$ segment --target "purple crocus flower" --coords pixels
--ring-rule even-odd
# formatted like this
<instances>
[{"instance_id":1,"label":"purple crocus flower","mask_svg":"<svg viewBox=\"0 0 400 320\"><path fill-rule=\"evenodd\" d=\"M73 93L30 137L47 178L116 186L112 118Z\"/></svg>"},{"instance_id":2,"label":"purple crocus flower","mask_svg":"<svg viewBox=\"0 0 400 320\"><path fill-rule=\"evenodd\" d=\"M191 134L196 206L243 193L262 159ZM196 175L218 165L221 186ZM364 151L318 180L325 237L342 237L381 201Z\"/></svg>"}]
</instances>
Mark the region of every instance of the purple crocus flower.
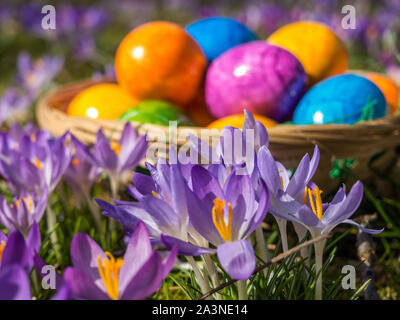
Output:
<instances>
[{"instance_id":1,"label":"purple crocus flower","mask_svg":"<svg viewBox=\"0 0 400 320\"><path fill-rule=\"evenodd\" d=\"M34 222L38 223L42 217L47 204L48 197L47 188L46 186L39 198L36 198L35 195L29 194L25 191L20 194L18 198L14 198L13 204L9 204L0 194L0 223L11 232L18 230L26 237L27 237Z\"/></svg>"},{"instance_id":2,"label":"purple crocus flower","mask_svg":"<svg viewBox=\"0 0 400 320\"><path fill-rule=\"evenodd\" d=\"M268 147L269 143L268 133L264 125L254 119L253 115L244 109L245 120L242 129L227 126L222 130L221 135L216 146L211 146L206 142L193 135L189 137L193 151L201 155L206 164L214 164L223 162L228 169L235 166L240 166L240 171L251 174L255 184L258 176L256 168L257 160L257 151L263 146Z\"/></svg>"},{"instance_id":3,"label":"purple crocus flower","mask_svg":"<svg viewBox=\"0 0 400 320\"><path fill-rule=\"evenodd\" d=\"M321 197L322 190L318 186L310 182L306 189L306 193L304 197L304 204L300 206L301 207L286 218L298 222L308 229L313 237L316 237L322 234L327 234L339 224L345 223L353 225L360 229L364 232L374 234L380 233L384 229L378 230L368 229L363 227L355 222L349 219L359 207L363 196L363 184L358 180L353 186L346 197L345 186L341 187L335 195L332 201L328 203L323 203Z\"/></svg>"},{"instance_id":4,"label":"purple crocus flower","mask_svg":"<svg viewBox=\"0 0 400 320\"><path fill-rule=\"evenodd\" d=\"M270 192L271 202L268 212L272 213L277 221L281 235L283 250L286 251L288 250L286 230L287 219L281 217L283 212L295 212L300 206L299 201L303 200L305 188L313 176L318 166L320 155L318 147L316 145L311 160L308 154L303 157L296 169L294 174L290 177L290 171L285 168L280 162L275 161L271 153L265 145L258 151L258 168L261 178L266 184ZM295 229L300 241L304 238L306 231L301 225L294 223Z\"/></svg>"},{"instance_id":5,"label":"purple crocus flower","mask_svg":"<svg viewBox=\"0 0 400 320\"><path fill-rule=\"evenodd\" d=\"M161 285L163 280L173 267L177 254L176 247L172 250L165 260L162 260L159 254L153 251L150 243L149 236L144 224L139 223L130 240L123 258L114 258L111 253L103 251L92 238L85 234L79 233L74 236L71 245L71 255L73 266L66 269L64 276L67 285L71 293L75 298L80 299L109 300L108 299L134 300L142 299L154 293Z\"/></svg>"},{"instance_id":6,"label":"purple crocus flower","mask_svg":"<svg viewBox=\"0 0 400 320\"><path fill-rule=\"evenodd\" d=\"M93 148L93 152L85 145L73 138L76 148L79 149L90 163L103 169L109 174L114 197L118 190L117 186L122 177L130 171L134 170L145 156L147 151L148 144L146 136L139 136L131 124L126 123L123 130L120 140L118 142L114 141L110 142L105 136L101 129L97 132L96 141Z\"/></svg>"},{"instance_id":7,"label":"purple crocus flower","mask_svg":"<svg viewBox=\"0 0 400 320\"><path fill-rule=\"evenodd\" d=\"M70 163L71 153L70 147L66 146L66 140L68 133L57 139L49 139L47 133L43 131L39 131L35 134L30 135L23 135L16 147L10 150L8 147L8 154L2 154L0 161L0 172L4 178L8 181L15 192L18 193L25 191L31 193L40 194L46 186L50 194L55 188Z\"/></svg>"},{"instance_id":8,"label":"purple crocus flower","mask_svg":"<svg viewBox=\"0 0 400 320\"><path fill-rule=\"evenodd\" d=\"M208 246L207 241L189 224L188 203L186 199L186 192L188 188L182 171L187 170L186 166L192 167L189 165L173 164L169 164L160 159L155 167L148 163L145 164L150 173L150 176L139 173L133 173L133 186L128 186L128 191L132 197L138 200L138 202L116 201L115 199L116 206L96 198L97 203L105 210L102 214L112 217L121 223L128 235L131 234L138 221L143 221L146 225L150 233L153 243L159 242L162 234L172 236L185 241L191 240L194 244L201 246Z\"/></svg>"},{"instance_id":9,"label":"purple crocus flower","mask_svg":"<svg viewBox=\"0 0 400 320\"><path fill-rule=\"evenodd\" d=\"M177 245L181 254L190 255L197 255L216 252L220 263L229 275L236 279L243 280L248 279L254 270L256 262L253 247L246 239L261 223L265 217L268 208L269 198L267 189L262 182L258 199L249 175L237 175L234 168L222 187L219 182L208 170L200 166L194 166L192 170L192 190L187 191L187 200L190 204L189 211L190 222L199 233L217 249L202 248L167 235L162 235L162 241L168 248Z\"/></svg>"},{"instance_id":10,"label":"purple crocus flower","mask_svg":"<svg viewBox=\"0 0 400 320\"><path fill-rule=\"evenodd\" d=\"M32 102L30 97L24 94L21 94L16 88L11 88L6 90L4 94L0 98L0 124L2 124L5 120L18 118L20 114L24 112L28 109Z\"/></svg>"},{"instance_id":11,"label":"purple crocus flower","mask_svg":"<svg viewBox=\"0 0 400 320\"><path fill-rule=\"evenodd\" d=\"M82 149L77 146L77 138L72 138L71 141L74 148L72 152L73 154L69 165L65 173L65 179L68 184L72 189L78 197L86 196L90 195L90 191L93 185L99 178L102 172L102 169L88 161L85 155L82 154Z\"/></svg>"},{"instance_id":12,"label":"purple crocus flower","mask_svg":"<svg viewBox=\"0 0 400 320\"><path fill-rule=\"evenodd\" d=\"M17 66L18 64L18 79L20 84L27 90L29 95L35 98L40 92L43 88L49 84L58 73L61 69L64 63L62 58L56 57L44 56L34 61L33 61L31 56L27 52L22 52L18 57Z\"/></svg>"}]
</instances>

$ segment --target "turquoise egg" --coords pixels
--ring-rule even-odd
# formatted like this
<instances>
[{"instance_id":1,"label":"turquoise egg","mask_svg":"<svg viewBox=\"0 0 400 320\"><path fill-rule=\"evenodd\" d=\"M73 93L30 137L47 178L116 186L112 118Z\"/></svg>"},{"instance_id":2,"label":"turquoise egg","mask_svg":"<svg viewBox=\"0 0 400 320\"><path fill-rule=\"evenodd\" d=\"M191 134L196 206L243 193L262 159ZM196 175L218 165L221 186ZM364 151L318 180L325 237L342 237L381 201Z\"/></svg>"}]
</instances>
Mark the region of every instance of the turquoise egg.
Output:
<instances>
[{"instance_id":1,"label":"turquoise egg","mask_svg":"<svg viewBox=\"0 0 400 320\"><path fill-rule=\"evenodd\" d=\"M236 46L247 42L256 40L257 38L255 34L243 24L231 18L225 17L211 17L196 21L186 26L186 30L198 43L204 52L208 60L212 61L226 51Z\"/></svg>"},{"instance_id":2,"label":"turquoise egg","mask_svg":"<svg viewBox=\"0 0 400 320\"><path fill-rule=\"evenodd\" d=\"M302 98L297 105L293 115L293 123L298 125L309 124L326 124L330 123L343 124L353 124L360 121L381 118L386 116L387 112L386 101L382 92L375 84L366 78L358 75L348 74L343 74L328 78L312 87Z\"/></svg>"}]
</instances>

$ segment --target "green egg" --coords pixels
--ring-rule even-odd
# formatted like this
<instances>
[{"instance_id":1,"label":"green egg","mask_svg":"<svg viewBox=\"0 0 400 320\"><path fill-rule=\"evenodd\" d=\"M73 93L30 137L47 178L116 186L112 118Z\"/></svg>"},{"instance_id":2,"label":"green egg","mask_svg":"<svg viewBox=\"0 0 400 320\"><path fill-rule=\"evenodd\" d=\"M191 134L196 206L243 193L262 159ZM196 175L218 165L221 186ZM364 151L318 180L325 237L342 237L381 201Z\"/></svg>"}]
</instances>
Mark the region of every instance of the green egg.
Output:
<instances>
[{"instance_id":1,"label":"green egg","mask_svg":"<svg viewBox=\"0 0 400 320\"><path fill-rule=\"evenodd\" d=\"M182 111L172 104L161 100L145 100L140 102L135 106L129 109L122 114L119 119L121 120L128 121L143 123L148 123L160 125L167 126L169 125L169 121L177 121L177 126L189 126L193 125L193 124L189 117Z\"/></svg>"}]
</instances>

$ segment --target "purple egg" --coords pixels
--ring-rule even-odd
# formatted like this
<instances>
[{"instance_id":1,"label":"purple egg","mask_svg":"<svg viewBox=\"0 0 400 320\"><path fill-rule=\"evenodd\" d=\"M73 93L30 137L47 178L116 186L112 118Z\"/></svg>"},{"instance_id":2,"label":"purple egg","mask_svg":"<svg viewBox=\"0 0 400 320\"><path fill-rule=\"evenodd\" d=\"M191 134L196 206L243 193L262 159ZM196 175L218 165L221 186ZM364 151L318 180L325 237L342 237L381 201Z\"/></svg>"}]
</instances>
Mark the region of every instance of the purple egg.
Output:
<instances>
[{"instance_id":1,"label":"purple egg","mask_svg":"<svg viewBox=\"0 0 400 320\"><path fill-rule=\"evenodd\" d=\"M212 62L207 73L205 87L206 102L212 115L219 118L234 114L241 114L245 108L254 114L263 115L277 121L284 121L289 119L298 101L305 92L307 77L303 67L296 57L286 50L262 41L253 41L230 49Z\"/></svg>"}]
</instances>

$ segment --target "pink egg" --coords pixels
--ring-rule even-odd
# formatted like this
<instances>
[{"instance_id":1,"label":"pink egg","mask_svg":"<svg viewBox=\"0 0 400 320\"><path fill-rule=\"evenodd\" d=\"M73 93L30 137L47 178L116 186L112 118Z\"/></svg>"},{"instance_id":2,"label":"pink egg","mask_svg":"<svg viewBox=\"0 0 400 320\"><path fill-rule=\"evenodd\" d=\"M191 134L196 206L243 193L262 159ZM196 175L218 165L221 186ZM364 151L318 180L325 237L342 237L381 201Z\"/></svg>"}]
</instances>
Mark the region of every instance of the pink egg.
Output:
<instances>
[{"instance_id":1,"label":"pink egg","mask_svg":"<svg viewBox=\"0 0 400 320\"><path fill-rule=\"evenodd\" d=\"M284 121L289 119L298 101L303 94L306 88L307 77L303 67L296 57L285 49L260 41L255 41L238 46L227 51L211 63L207 73L205 87L206 101L212 115L218 118L241 113L245 109L255 114L263 115L277 121Z\"/></svg>"}]
</instances>

